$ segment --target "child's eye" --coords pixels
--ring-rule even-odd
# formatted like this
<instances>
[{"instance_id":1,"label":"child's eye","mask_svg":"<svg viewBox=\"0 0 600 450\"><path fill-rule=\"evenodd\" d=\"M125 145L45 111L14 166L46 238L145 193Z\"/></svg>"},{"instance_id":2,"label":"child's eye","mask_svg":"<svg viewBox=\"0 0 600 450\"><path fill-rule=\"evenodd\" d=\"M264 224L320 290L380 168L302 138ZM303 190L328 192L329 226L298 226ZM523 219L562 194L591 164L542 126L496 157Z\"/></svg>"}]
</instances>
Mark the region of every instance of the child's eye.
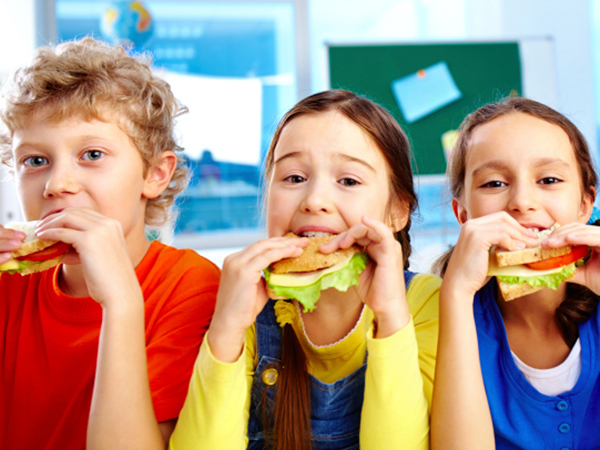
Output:
<instances>
[{"instance_id":1,"label":"child's eye","mask_svg":"<svg viewBox=\"0 0 600 450\"><path fill-rule=\"evenodd\" d=\"M554 184L559 183L563 180L561 180L555 177L546 177L537 182L540 184Z\"/></svg>"},{"instance_id":2,"label":"child's eye","mask_svg":"<svg viewBox=\"0 0 600 450\"><path fill-rule=\"evenodd\" d=\"M506 183L500 181L494 180L495 181L491 181L482 185L483 188L498 188L506 186Z\"/></svg>"},{"instance_id":3,"label":"child's eye","mask_svg":"<svg viewBox=\"0 0 600 450\"><path fill-rule=\"evenodd\" d=\"M90 161L95 161L101 159L104 155L103 151L97 150L89 150L84 153L82 159Z\"/></svg>"},{"instance_id":4,"label":"child's eye","mask_svg":"<svg viewBox=\"0 0 600 450\"><path fill-rule=\"evenodd\" d=\"M48 164L48 160L45 158L41 156L31 156L24 159L23 162L24 165L34 168L40 167L44 165Z\"/></svg>"},{"instance_id":5,"label":"child's eye","mask_svg":"<svg viewBox=\"0 0 600 450\"><path fill-rule=\"evenodd\" d=\"M287 181L291 183L296 184L303 183L305 180L306 182L305 178L299 175L292 175L285 178L284 181Z\"/></svg>"},{"instance_id":6,"label":"child's eye","mask_svg":"<svg viewBox=\"0 0 600 450\"><path fill-rule=\"evenodd\" d=\"M344 178L339 181L340 185L341 184L349 187L356 186L360 184L357 180L350 178Z\"/></svg>"}]
</instances>

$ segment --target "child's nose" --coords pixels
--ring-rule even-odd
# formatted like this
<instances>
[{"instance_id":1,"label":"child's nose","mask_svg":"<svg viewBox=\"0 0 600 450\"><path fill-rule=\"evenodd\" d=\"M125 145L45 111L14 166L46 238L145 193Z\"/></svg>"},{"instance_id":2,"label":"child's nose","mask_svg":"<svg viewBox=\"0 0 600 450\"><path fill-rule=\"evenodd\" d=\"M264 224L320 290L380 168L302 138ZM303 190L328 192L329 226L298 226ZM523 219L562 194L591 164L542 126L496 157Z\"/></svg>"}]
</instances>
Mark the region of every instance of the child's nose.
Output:
<instances>
[{"instance_id":1,"label":"child's nose","mask_svg":"<svg viewBox=\"0 0 600 450\"><path fill-rule=\"evenodd\" d=\"M80 188L79 184L68 170L57 168L52 171L46 183L44 191L44 197L47 198L55 197L67 194L74 194L79 192Z\"/></svg>"},{"instance_id":2,"label":"child's nose","mask_svg":"<svg viewBox=\"0 0 600 450\"><path fill-rule=\"evenodd\" d=\"M514 185L511 190L511 195L509 205L509 210L516 212L525 213L529 211L533 211L537 209L538 205L535 195L535 190L526 185Z\"/></svg>"},{"instance_id":3,"label":"child's nose","mask_svg":"<svg viewBox=\"0 0 600 450\"><path fill-rule=\"evenodd\" d=\"M306 194L301 205L302 212L315 214L320 213L330 213L333 209L333 201L327 188L321 184L313 181L307 188Z\"/></svg>"}]
</instances>

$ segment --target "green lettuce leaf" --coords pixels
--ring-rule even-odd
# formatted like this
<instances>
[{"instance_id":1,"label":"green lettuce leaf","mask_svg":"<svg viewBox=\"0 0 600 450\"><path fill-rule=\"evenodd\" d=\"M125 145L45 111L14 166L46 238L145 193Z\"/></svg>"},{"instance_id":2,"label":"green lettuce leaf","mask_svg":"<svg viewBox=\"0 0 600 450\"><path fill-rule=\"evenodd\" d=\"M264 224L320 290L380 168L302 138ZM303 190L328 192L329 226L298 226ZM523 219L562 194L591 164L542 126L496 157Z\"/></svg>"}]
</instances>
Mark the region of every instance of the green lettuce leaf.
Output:
<instances>
[{"instance_id":1,"label":"green lettuce leaf","mask_svg":"<svg viewBox=\"0 0 600 450\"><path fill-rule=\"evenodd\" d=\"M40 262L23 260L17 260L18 262L18 268L16 269L4 270L0 270L0 272L6 272L10 274L18 273L30 266L41 263Z\"/></svg>"},{"instance_id":2,"label":"green lettuce leaf","mask_svg":"<svg viewBox=\"0 0 600 450\"><path fill-rule=\"evenodd\" d=\"M315 309L315 304L320 297L320 291L332 287L343 292L353 285L358 285L358 279L361 272L365 269L368 258L366 254L361 253L353 256L347 266L342 269L332 273L327 274L311 285L299 287L290 287L271 285L269 281L271 273L267 268L263 271L268 288L279 295L295 299L303 306L304 312L309 312Z\"/></svg>"},{"instance_id":3,"label":"green lettuce leaf","mask_svg":"<svg viewBox=\"0 0 600 450\"><path fill-rule=\"evenodd\" d=\"M521 285L526 283L533 287L547 286L555 291L563 281L573 276L576 270L575 263L573 263L566 266L559 272L541 276L497 276L497 280L510 284L517 284Z\"/></svg>"}]
</instances>

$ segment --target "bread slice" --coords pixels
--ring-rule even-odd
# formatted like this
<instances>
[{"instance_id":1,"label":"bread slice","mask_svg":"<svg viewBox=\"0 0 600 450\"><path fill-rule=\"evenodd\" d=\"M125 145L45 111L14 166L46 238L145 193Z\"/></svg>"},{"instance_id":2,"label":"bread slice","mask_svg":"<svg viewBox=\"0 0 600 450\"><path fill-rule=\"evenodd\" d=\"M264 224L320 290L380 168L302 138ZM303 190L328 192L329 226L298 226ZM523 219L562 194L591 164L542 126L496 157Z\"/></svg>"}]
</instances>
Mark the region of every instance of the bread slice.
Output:
<instances>
[{"instance_id":1,"label":"bread slice","mask_svg":"<svg viewBox=\"0 0 600 450\"><path fill-rule=\"evenodd\" d=\"M528 295L543 289L543 286L533 287L526 283L520 284L509 284L502 281L498 280L498 285L504 300L509 301L523 296Z\"/></svg>"},{"instance_id":2,"label":"bread slice","mask_svg":"<svg viewBox=\"0 0 600 450\"><path fill-rule=\"evenodd\" d=\"M331 236L315 237L310 237L308 246L303 249L303 253L299 256L294 258L287 258L276 262L271 265L271 272L275 274L280 274L302 272L308 272L330 267L353 256L355 254L363 252L358 246L354 245L346 249L339 249L332 253L326 255L319 251L320 247L336 237L336 235L329 235ZM300 237L292 233L287 233L284 237Z\"/></svg>"},{"instance_id":3,"label":"bread slice","mask_svg":"<svg viewBox=\"0 0 600 450\"><path fill-rule=\"evenodd\" d=\"M540 261L551 258L565 255L571 253L571 246L568 245L563 247L550 249L545 249L538 245L537 247L528 248L521 250L510 251L494 248L497 263L499 267L523 264ZM544 239L548 238L554 229L555 229L560 225L556 224L554 226L538 233L538 242L541 243Z\"/></svg>"},{"instance_id":4,"label":"bread slice","mask_svg":"<svg viewBox=\"0 0 600 450\"><path fill-rule=\"evenodd\" d=\"M506 251L497 249L496 254L497 262L499 267L530 263L539 261L568 254L571 252L571 246L568 245L563 247L550 249L546 249L539 247L528 248L520 251Z\"/></svg>"},{"instance_id":5,"label":"bread slice","mask_svg":"<svg viewBox=\"0 0 600 450\"><path fill-rule=\"evenodd\" d=\"M27 236L19 249L11 253L14 258L25 256L42 250L56 243L58 241L48 240L39 240L35 235L35 230L37 227L38 221L30 221L28 222L15 222L9 223L4 227L24 232Z\"/></svg>"},{"instance_id":6,"label":"bread slice","mask_svg":"<svg viewBox=\"0 0 600 450\"><path fill-rule=\"evenodd\" d=\"M49 240L40 240L35 235L35 230L37 227L38 221L32 221L28 222L15 222L7 224L4 228L9 228L24 232L26 236L21 246L18 250L11 252L12 258L25 257L31 254L45 249L57 243L57 241ZM19 271L20 275L26 275L47 270L61 263L63 260L64 255L61 255L55 258L34 264Z\"/></svg>"},{"instance_id":7,"label":"bread slice","mask_svg":"<svg viewBox=\"0 0 600 450\"><path fill-rule=\"evenodd\" d=\"M19 273L22 275L26 275L38 272L41 272L61 264L64 256L65 255L61 255L56 258L44 261L38 264L35 264L24 269Z\"/></svg>"}]
</instances>

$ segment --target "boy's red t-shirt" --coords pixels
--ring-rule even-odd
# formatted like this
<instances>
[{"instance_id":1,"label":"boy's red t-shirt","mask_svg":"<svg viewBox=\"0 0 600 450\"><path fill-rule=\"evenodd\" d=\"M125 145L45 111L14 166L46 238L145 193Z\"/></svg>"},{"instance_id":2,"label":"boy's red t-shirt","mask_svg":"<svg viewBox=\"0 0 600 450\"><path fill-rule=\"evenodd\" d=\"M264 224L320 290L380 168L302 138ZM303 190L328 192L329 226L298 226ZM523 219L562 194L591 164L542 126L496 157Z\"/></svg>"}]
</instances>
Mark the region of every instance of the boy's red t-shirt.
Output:
<instances>
[{"instance_id":1,"label":"boy's red t-shirt","mask_svg":"<svg viewBox=\"0 0 600 450\"><path fill-rule=\"evenodd\" d=\"M59 267L27 276L1 274L0 283L0 449L84 449L94 380L102 309L93 299L69 297L60 291L58 284ZM179 250L154 241L136 271L145 299L146 345L150 385L155 413L159 422L178 417L186 395L194 362L213 313L220 273L216 266L191 250Z\"/></svg>"}]
</instances>

